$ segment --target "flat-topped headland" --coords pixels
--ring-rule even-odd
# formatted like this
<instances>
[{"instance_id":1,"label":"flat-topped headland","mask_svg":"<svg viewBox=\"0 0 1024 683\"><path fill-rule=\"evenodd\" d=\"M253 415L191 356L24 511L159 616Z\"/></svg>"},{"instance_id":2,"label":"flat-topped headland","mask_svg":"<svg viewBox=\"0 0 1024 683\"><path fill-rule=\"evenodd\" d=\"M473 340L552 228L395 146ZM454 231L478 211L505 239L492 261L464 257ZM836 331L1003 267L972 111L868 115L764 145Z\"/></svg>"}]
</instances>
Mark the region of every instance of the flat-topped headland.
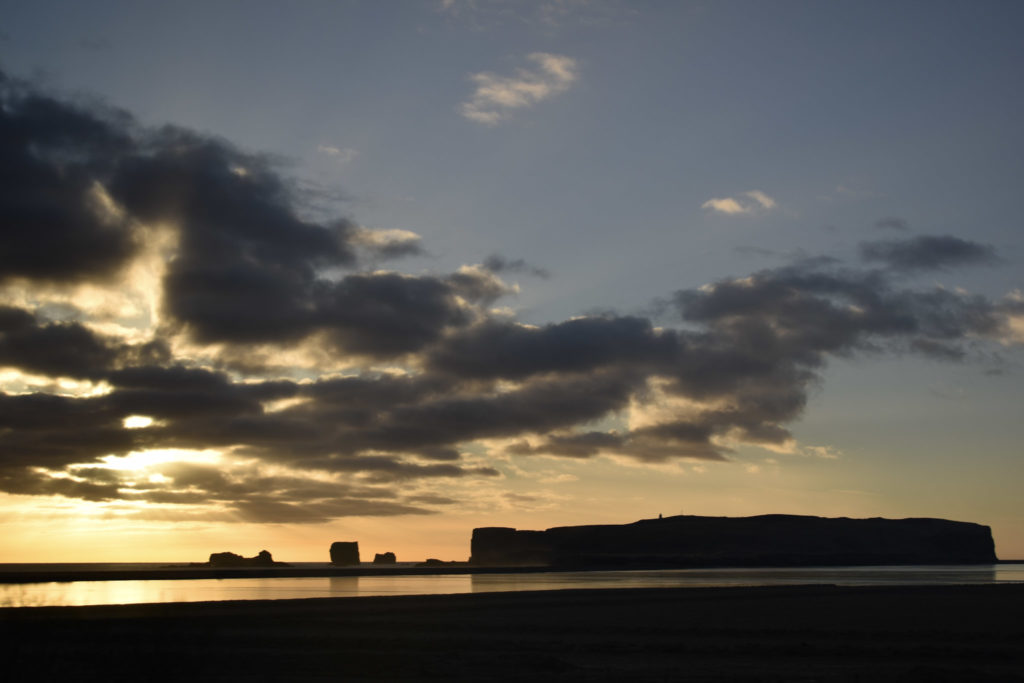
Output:
<instances>
[{"instance_id":1,"label":"flat-topped headland","mask_svg":"<svg viewBox=\"0 0 1024 683\"><path fill-rule=\"evenodd\" d=\"M997 562L990 528L979 524L927 518L893 519L876 518L860 519L786 515L766 515L747 517L679 516L642 520L630 524L557 527L539 531L492 527L474 529L471 542L471 564L478 566L544 566L564 568L649 568L930 564L989 564Z\"/></svg>"}]
</instances>

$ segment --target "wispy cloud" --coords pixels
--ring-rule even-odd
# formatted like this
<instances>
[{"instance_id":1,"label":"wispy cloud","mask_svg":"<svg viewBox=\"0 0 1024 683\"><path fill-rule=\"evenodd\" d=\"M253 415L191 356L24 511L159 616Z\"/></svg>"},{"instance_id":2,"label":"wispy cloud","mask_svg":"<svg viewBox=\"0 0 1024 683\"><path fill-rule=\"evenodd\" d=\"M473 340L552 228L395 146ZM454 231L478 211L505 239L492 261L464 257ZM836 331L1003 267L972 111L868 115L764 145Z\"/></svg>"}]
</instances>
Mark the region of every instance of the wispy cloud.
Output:
<instances>
[{"instance_id":1,"label":"wispy cloud","mask_svg":"<svg viewBox=\"0 0 1024 683\"><path fill-rule=\"evenodd\" d=\"M533 69L518 68L513 76L503 76L487 72L472 74L470 78L476 85L476 89L469 99L461 104L460 113L470 120L486 125L494 125L508 118L514 110L530 107L568 89L578 78L578 66L576 60L567 56L537 52L527 56L528 60L537 66Z\"/></svg>"},{"instance_id":2,"label":"wispy cloud","mask_svg":"<svg viewBox=\"0 0 1024 683\"><path fill-rule=\"evenodd\" d=\"M398 229L373 230L359 226L354 231L351 238L353 244L378 257L394 258L402 256L424 254L420 235L410 231Z\"/></svg>"},{"instance_id":3,"label":"wispy cloud","mask_svg":"<svg viewBox=\"0 0 1024 683\"><path fill-rule=\"evenodd\" d=\"M350 148L341 148L331 145L318 145L317 151L333 158L340 163L345 164L352 162L359 154L358 150Z\"/></svg>"},{"instance_id":4,"label":"wispy cloud","mask_svg":"<svg viewBox=\"0 0 1024 683\"><path fill-rule=\"evenodd\" d=\"M750 190L733 197L715 198L709 199L701 205L703 209L709 210L730 215L750 215L763 210L771 210L777 206L776 200L760 190Z\"/></svg>"}]
</instances>

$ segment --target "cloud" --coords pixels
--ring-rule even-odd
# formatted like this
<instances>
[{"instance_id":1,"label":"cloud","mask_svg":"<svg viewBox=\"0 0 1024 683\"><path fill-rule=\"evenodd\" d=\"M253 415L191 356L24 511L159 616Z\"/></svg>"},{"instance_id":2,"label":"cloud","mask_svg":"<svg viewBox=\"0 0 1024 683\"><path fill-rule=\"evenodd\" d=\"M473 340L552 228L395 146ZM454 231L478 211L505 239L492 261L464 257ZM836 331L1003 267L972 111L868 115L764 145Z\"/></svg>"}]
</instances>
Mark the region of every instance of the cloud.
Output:
<instances>
[{"instance_id":1,"label":"cloud","mask_svg":"<svg viewBox=\"0 0 1024 683\"><path fill-rule=\"evenodd\" d=\"M138 344L129 344L98 334L79 322L46 322L31 312L19 308L0 305L0 367L17 368L25 372L58 378L99 379L116 367L137 363L158 362L167 358L170 352L163 343L156 341Z\"/></svg>"},{"instance_id":2,"label":"cloud","mask_svg":"<svg viewBox=\"0 0 1024 683\"><path fill-rule=\"evenodd\" d=\"M624 367L666 363L678 350L678 339L674 334L657 332L649 321L643 318L606 316L581 318L540 327L528 326L509 321L489 320L450 336L445 344L434 349L427 357L427 366L433 370L467 378L498 378L518 379L550 372L575 373L592 373L606 367Z\"/></svg>"},{"instance_id":3,"label":"cloud","mask_svg":"<svg viewBox=\"0 0 1024 683\"><path fill-rule=\"evenodd\" d=\"M566 56L548 53L535 52L528 55L527 59L537 66L533 69L518 68L514 76L502 76L487 72L476 73L470 77L477 87L468 100L460 105L460 114L472 121L486 125L494 125L506 119L516 110L530 107L566 90L578 79L578 68L576 60Z\"/></svg>"},{"instance_id":4,"label":"cloud","mask_svg":"<svg viewBox=\"0 0 1024 683\"><path fill-rule=\"evenodd\" d=\"M420 255L424 253L421 237L414 232L398 229L373 230L366 228L360 227L355 229L351 239L356 247L364 250L373 256L381 258L397 258L405 256Z\"/></svg>"},{"instance_id":5,"label":"cloud","mask_svg":"<svg viewBox=\"0 0 1024 683\"><path fill-rule=\"evenodd\" d=\"M972 265L991 265L999 262L995 249L991 246L978 243L951 236L926 236L903 240L865 242L860 245L860 258L870 262L880 262L895 270L910 271L942 269L952 267Z\"/></svg>"},{"instance_id":6,"label":"cloud","mask_svg":"<svg viewBox=\"0 0 1024 683\"><path fill-rule=\"evenodd\" d=\"M530 264L523 259L508 259L496 254L492 254L484 261L483 266L493 273L500 274L505 272L516 273L526 273L544 279L550 278L550 271Z\"/></svg>"},{"instance_id":7,"label":"cloud","mask_svg":"<svg viewBox=\"0 0 1024 683\"><path fill-rule=\"evenodd\" d=\"M331 145L318 145L317 151L334 159L341 164L347 164L355 160L359 154L358 150L350 148L341 148Z\"/></svg>"},{"instance_id":8,"label":"cloud","mask_svg":"<svg viewBox=\"0 0 1024 683\"><path fill-rule=\"evenodd\" d=\"M107 210L103 191L96 179L110 173L115 160L132 148L131 134L123 129L123 113L115 111L89 111L36 94L21 82L0 75L0 174L5 180L0 199L0 210L4 218L4 249L0 251L0 282L20 278L38 282L64 282L81 278L109 278L135 255L139 243L135 225L126 217Z\"/></svg>"},{"instance_id":9,"label":"cloud","mask_svg":"<svg viewBox=\"0 0 1024 683\"><path fill-rule=\"evenodd\" d=\"M768 209L774 208L776 204L775 200L758 190L753 190L745 193L746 196L752 199L763 208Z\"/></svg>"},{"instance_id":10,"label":"cloud","mask_svg":"<svg viewBox=\"0 0 1024 683\"><path fill-rule=\"evenodd\" d=\"M764 210L770 210L776 207L777 201L760 190L750 190L735 197L713 198L708 200L702 204L701 208L712 211L729 215L751 215Z\"/></svg>"},{"instance_id":11,"label":"cloud","mask_svg":"<svg viewBox=\"0 0 1024 683\"><path fill-rule=\"evenodd\" d=\"M10 282L26 295L0 309L0 491L125 505L140 514L186 519L200 512L220 519L309 522L349 515L423 514L451 501L458 482L500 482L502 458L549 456L585 460L601 456L643 463L729 460L736 443L792 450L791 424L800 418L831 357L906 352L947 362L969 362L988 344L1010 345L1021 340L1022 296L993 300L955 290L907 287L903 271L992 261L992 248L949 237L866 244L864 258L889 267L846 267L830 257L815 258L668 294L658 325L644 315L595 314L534 326L491 311L495 301L515 290L501 279L503 272L543 274L527 262L494 256L448 273L411 274L367 268L381 258L420 253L421 241L412 231L371 231L348 219L308 220L290 181L268 158L237 149L227 141L172 127L146 129L124 113L80 109L10 79L1 81L0 143L15 192L0 193L0 217ZM109 295L124 286L117 274L149 269L157 315L114 324L90 308L55 303L42 295L53 288L81 288ZM752 190L730 200L768 211L775 200Z\"/></svg>"}]
</instances>

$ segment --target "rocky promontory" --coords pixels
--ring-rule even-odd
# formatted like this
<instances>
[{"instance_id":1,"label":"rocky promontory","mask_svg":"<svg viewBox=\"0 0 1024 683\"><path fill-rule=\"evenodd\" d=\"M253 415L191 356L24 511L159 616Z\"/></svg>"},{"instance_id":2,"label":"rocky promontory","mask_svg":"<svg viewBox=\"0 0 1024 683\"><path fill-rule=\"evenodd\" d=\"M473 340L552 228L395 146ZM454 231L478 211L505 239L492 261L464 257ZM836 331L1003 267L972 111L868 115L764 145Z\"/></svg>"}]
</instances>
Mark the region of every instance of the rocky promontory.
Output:
<instances>
[{"instance_id":1,"label":"rocky promontory","mask_svg":"<svg viewBox=\"0 0 1024 683\"><path fill-rule=\"evenodd\" d=\"M543 566L584 568L810 566L921 564L989 564L997 561L990 528L978 524L926 518L896 519L861 519L782 515L766 515L740 518L724 517L681 516L636 521L630 524L557 527L538 532L501 527L476 528L472 534L470 563L479 566Z\"/></svg>"},{"instance_id":2,"label":"rocky promontory","mask_svg":"<svg viewBox=\"0 0 1024 683\"><path fill-rule=\"evenodd\" d=\"M274 567L287 567L292 566L287 563L274 561L271 554L267 550L262 550L256 556L249 558L244 557L231 552L212 553L209 558L209 561L204 565L193 564L192 566L207 566L217 568L251 568Z\"/></svg>"}]
</instances>

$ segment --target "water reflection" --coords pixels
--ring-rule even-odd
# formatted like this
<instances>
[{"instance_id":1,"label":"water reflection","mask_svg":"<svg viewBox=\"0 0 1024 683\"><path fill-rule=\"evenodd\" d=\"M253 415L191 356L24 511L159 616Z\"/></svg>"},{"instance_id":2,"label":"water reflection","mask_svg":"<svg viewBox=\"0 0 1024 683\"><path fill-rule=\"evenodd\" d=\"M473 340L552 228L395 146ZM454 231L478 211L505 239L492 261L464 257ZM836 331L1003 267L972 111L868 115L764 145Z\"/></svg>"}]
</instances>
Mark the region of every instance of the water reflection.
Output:
<instances>
[{"instance_id":1,"label":"water reflection","mask_svg":"<svg viewBox=\"0 0 1024 683\"><path fill-rule=\"evenodd\" d=\"M609 588L704 587L826 584L847 585L904 585L992 583L998 581L1024 581L1024 564L1015 570L990 566L904 567L867 567L750 569L674 570L577 572L506 575L472 575L473 592L488 592L510 590L552 590L582 588L604 589Z\"/></svg>"},{"instance_id":2,"label":"water reflection","mask_svg":"<svg viewBox=\"0 0 1024 683\"><path fill-rule=\"evenodd\" d=\"M0 607L64 606L238 600L251 600L439 594L585 588L706 587L809 584L881 585L976 584L1000 582L1024 582L1024 564L991 566L887 567L857 567L778 569L736 569L517 573L501 574L406 576L399 575L326 577L95 581L24 584L0 584Z\"/></svg>"}]
</instances>

